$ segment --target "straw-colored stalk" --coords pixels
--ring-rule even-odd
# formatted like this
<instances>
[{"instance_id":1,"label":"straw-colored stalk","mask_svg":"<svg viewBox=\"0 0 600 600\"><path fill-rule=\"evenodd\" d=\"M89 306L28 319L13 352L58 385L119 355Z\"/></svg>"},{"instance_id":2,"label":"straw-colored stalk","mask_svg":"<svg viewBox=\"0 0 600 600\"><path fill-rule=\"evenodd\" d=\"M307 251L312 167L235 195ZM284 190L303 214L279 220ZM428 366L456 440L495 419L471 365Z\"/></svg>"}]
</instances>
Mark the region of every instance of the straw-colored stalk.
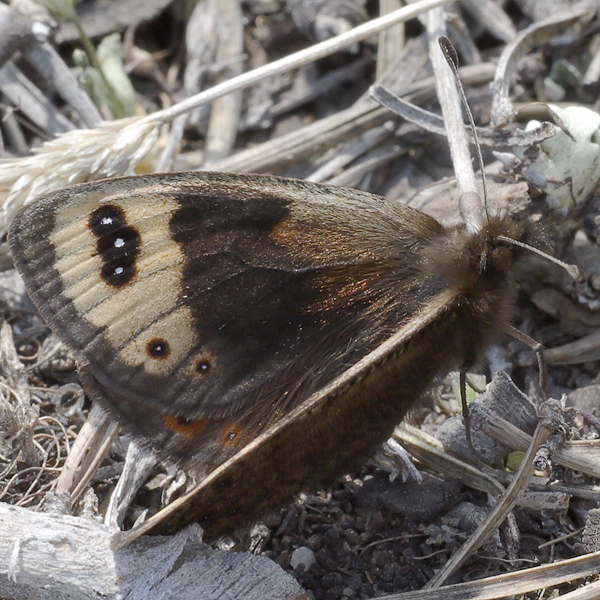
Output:
<instances>
[{"instance_id":1,"label":"straw-colored stalk","mask_svg":"<svg viewBox=\"0 0 600 600\"><path fill-rule=\"evenodd\" d=\"M0 237L5 235L15 213L23 206L39 195L73 184L108 177L131 174L139 162L153 147L158 137L159 123L145 122L135 118L106 122L96 129L81 129L70 131L34 150L31 156L0 161Z\"/></svg>"},{"instance_id":2,"label":"straw-colored stalk","mask_svg":"<svg viewBox=\"0 0 600 600\"><path fill-rule=\"evenodd\" d=\"M13 217L19 209L39 195L76 183L114 176L133 174L135 167L151 149L158 137L159 128L176 117L225 95L255 84L262 80L300 67L372 36L389 27L410 19L437 6L447 4L452 0L420 0L415 3L363 24L345 33L248 72L224 82L168 108L143 118L121 119L106 123L95 129L70 131L34 150L30 157L0 160L0 238L5 235Z\"/></svg>"}]
</instances>

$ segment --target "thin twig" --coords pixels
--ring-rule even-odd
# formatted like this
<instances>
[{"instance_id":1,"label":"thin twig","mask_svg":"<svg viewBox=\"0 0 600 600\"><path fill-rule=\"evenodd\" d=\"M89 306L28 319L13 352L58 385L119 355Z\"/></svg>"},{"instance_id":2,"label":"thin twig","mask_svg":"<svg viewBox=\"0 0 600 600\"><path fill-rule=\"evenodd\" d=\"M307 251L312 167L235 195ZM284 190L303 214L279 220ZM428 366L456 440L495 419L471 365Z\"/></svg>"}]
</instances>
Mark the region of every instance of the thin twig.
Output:
<instances>
[{"instance_id":1,"label":"thin twig","mask_svg":"<svg viewBox=\"0 0 600 600\"><path fill-rule=\"evenodd\" d=\"M515 505L528 484L534 471L533 461L538 448L550 436L550 431L539 424L534 434L532 443L527 451L517 475L492 510L485 521L481 524L469 539L435 576L427 583L426 588L436 588L441 586L447 578L451 576L489 537Z\"/></svg>"},{"instance_id":2,"label":"thin twig","mask_svg":"<svg viewBox=\"0 0 600 600\"><path fill-rule=\"evenodd\" d=\"M451 0L420 0L420 1L378 18L372 20L345 33L260 67L217 85L164 110L155 112L140 120L139 124L162 123L169 121L182 114L199 107L227 94L240 90L255 84L267 78L290 71L346 48L399 23L407 21L421 14L437 7L449 4Z\"/></svg>"}]
</instances>

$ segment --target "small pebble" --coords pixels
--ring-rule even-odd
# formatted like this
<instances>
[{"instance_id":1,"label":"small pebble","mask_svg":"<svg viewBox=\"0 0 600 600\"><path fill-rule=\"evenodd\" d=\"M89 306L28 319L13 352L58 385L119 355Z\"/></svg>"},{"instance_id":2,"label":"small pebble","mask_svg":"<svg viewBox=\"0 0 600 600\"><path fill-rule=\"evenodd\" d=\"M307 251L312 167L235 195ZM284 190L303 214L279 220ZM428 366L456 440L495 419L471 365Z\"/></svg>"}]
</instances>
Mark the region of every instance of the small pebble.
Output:
<instances>
[{"instance_id":1,"label":"small pebble","mask_svg":"<svg viewBox=\"0 0 600 600\"><path fill-rule=\"evenodd\" d=\"M296 549L291 556L290 563L293 569L302 568L304 572L308 571L314 564L316 562L316 558L314 552L309 548L305 546L301 546Z\"/></svg>"},{"instance_id":2,"label":"small pebble","mask_svg":"<svg viewBox=\"0 0 600 600\"><path fill-rule=\"evenodd\" d=\"M307 545L312 551L319 550L322 546L322 538L321 536L317 534L312 534L307 540Z\"/></svg>"},{"instance_id":3,"label":"small pebble","mask_svg":"<svg viewBox=\"0 0 600 600\"><path fill-rule=\"evenodd\" d=\"M343 584L343 578L341 574L337 572L331 572L324 575L321 579L321 585L326 589L330 589Z\"/></svg>"}]
</instances>

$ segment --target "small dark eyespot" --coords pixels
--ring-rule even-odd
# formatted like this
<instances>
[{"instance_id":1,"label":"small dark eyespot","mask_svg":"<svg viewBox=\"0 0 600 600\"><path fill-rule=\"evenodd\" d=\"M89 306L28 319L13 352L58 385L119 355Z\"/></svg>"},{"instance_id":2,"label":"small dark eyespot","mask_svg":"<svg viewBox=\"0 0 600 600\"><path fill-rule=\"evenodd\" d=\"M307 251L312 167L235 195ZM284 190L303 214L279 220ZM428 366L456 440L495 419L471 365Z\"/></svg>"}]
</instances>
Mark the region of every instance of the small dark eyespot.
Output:
<instances>
[{"instance_id":1,"label":"small dark eyespot","mask_svg":"<svg viewBox=\"0 0 600 600\"><path fill-rule=\"evenodd\" d=\"M90 215L88 223L89 227L96 237L100 237L117 231L125 226L126 222L124 211L118 206L108 204L99 207L93 211Z\"/></svg>"},{"instance_id":2,"label":"small dark eyespot","mask_svg":"<svg viewBox=\"0 0 600 600\"><path fill-rule=\"evenodd\" d=\"M209 420L201 419L195 420L180 416L165 415L163 418L167 428L185 439L193 439L196 435L200 434L209 426L210 422Z\"/></svg>"},{"instance_id":3,"label":"small dark eyespot","mask_svg":"<svg viewBox=\"0 0 600 600\"><path fill-rule=\"evenodd\" d=\"M97 237L97 252L107 260L117 257L125 257L134 258L139 254L139 250L141 243L141 239L138 231L132 227L123 227L115 231Z\"/></svg>"},{"instance_id":4,"label":"small dark eyespot","mask_svg":"<svg viewBox=\"0 0 600 600\"><path fill-rule=\"evenodd\" d=\"M212 368L210 361L206 360L203 359L198 362L196 366L196 370L199 374L204 376L208 375Z\"/></svg>"},{"instance_id":5,"label":"small dark eyespot","mask_svg":"<svg viewBox=\"0 0 600 600\"><path fill-rule=\"evenodd\" d=\"M243 426L239 423L234 423L229 426L224 428L221 433L221 444L226 447L231 448L238 446L244 439L244 430Z\"/></svg>"},{"instance_id":6,"label":"small dark eyespot","mask_svg":"<svg viewBox=\"0 0 600 600\"><path fill-rule=\"evenodd\" d=\"M167 341L163 339L152 339L147 345L147 352L150 357L157 359L163 359L167 357L170 353L170 347Z\"/></svg>"},{"instance_id":7,"label":"small dark eyespot","mask_svg":"<svg viewBox=\"0 0 600 600\"><path fill-rule=\"evenodd\" d=\"M129 264L125 262L122 263L118 260L104 263L101 268L101 276L104 282L113 287L121 287L131 282L136 273L135 264Z\"/></svg>"}]
</instances>

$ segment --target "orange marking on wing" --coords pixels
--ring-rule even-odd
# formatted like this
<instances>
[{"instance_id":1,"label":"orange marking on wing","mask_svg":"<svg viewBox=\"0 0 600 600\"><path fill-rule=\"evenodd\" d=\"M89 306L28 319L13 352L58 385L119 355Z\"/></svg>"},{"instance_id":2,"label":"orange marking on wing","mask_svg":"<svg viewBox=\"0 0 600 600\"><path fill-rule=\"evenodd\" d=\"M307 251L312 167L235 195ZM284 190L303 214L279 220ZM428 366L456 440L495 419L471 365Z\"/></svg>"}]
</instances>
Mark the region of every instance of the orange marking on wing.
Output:
<instances>
[{"instance_id":1,"label":"orange marking on wing","mask_svg":"<svg viewBox=\"0 0 600 600\"><path fill-rule=\"evenodd\" d=\"M234 448L240 445L243 440L245 436L245 432L243 426L239 423L230 424L223 429L221 435L221 443L224 447L229 448Z\"/></svg>"},{"instance_id":2,"label":"orange marking on wing","mask_svg":"<svg viewBox=\"0 0 600 600\"><path fill-rule=\"evenodd\" d=\"M164 421L167 428L185 439L191 439L205 430L210 422L209 420L201 419L193 421L189 421L182 418L170 415L164 416Z\"/></svg>"}]
</instances>

